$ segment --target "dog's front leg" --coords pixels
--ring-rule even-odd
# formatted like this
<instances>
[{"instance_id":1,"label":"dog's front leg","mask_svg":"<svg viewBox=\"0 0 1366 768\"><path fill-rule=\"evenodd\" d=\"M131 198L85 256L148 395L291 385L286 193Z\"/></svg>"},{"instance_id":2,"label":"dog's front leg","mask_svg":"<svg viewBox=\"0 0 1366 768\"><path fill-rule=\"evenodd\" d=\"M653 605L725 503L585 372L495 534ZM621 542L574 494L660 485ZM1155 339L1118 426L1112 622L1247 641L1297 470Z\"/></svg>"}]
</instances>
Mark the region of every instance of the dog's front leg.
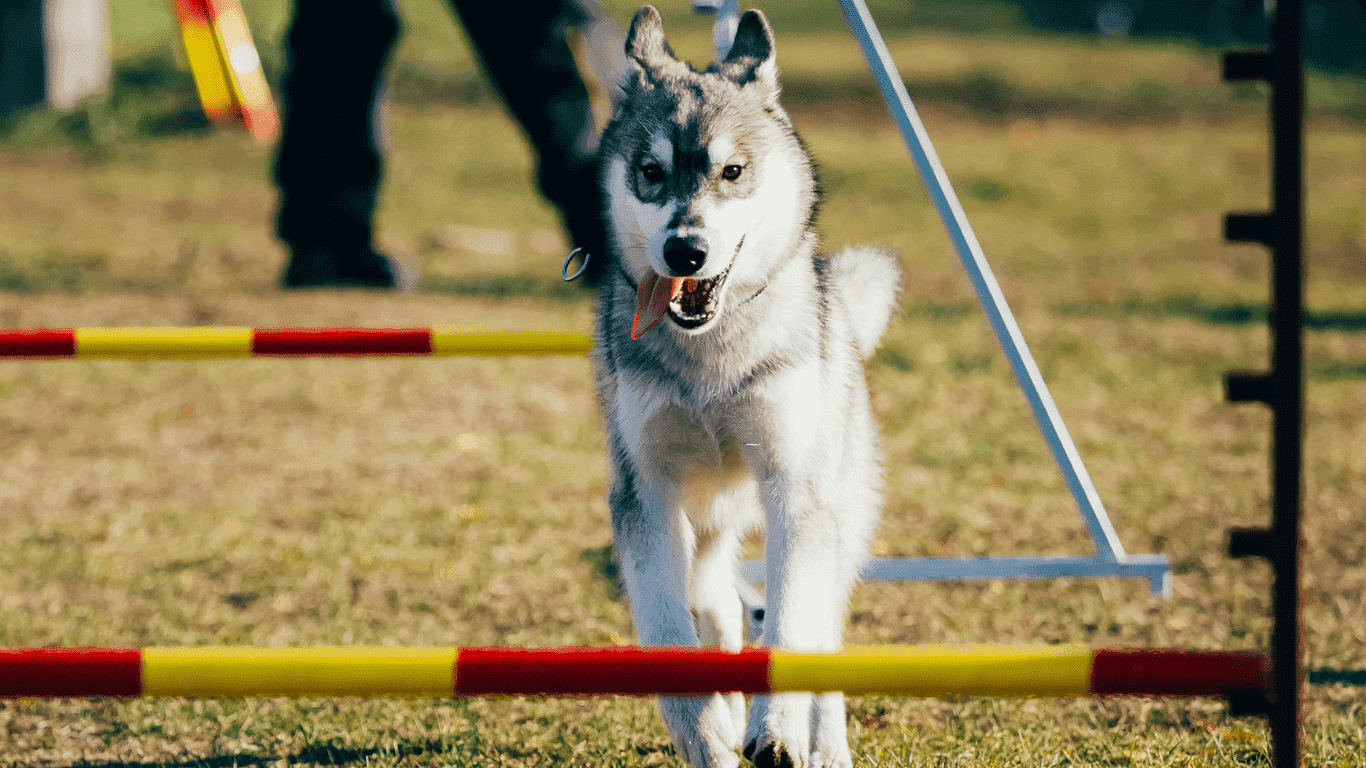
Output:
<instances>
[{"instance_id":1,"label":"dog's front leg","mask_svg":"<svg viewBox=\"0 0 1366 768\"><path fill-rule=\"evenodd\" d=\"M675 494L637 482L619 482L612 501L615 547L638 638L643 645L698 646L699 638L689 606L688 589L695 538L690 525L677 506ZM740 762L736 750L741 740L730 704L718 694L702 696L659 698L660 710L677 752L691 765L700 768L731 768Z\"/></svg>"},{"instance_id":2,"label":"dog's front leg","mask_svg":"<svg viewBox=\"0 0 1366 768\"><path fill-rule=\"evenodd\" d=\"M766 481L763 496L769 520L766 538L767 582L763 645L803 651L833 651L839 648L844 609L857 562L847 554L849 531L843 529L834 513L836 500L825 498L810 481L794 482L780 474ZM852 765L847 744L842 694L785 693L756 698L751 709L744 752L758 766L801 766L838 767Z\"/></svg>"}]
</instances>

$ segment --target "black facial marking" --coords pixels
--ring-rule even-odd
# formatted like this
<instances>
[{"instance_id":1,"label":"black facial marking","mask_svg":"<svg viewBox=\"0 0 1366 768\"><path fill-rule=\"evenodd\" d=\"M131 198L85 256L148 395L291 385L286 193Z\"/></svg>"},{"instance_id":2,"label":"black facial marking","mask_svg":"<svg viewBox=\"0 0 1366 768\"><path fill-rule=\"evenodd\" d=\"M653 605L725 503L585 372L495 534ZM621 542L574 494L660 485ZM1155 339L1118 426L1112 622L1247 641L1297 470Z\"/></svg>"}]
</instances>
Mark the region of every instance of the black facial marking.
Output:
<instances>
[{"instance_id":1,"label":"black facial marking","mask_svg":"<svg viewBox=\"0 0 1366 768\"><path fill-rule=\"evenodd\" d=\"M647 204L664 205L671 200L686 205L708 195L726 199L746 198L757 190L762 172L755 155L756 146L763 146L764 137L748 135L746 126L755 125L757 114L770 109L767 105L738 101L721 110L716 109L716 94L709 92L705 83L670 78L669 87L632 93L623 107L622 116L610 130L627 132L623 144L634 149L629 154L628 184L636 197ZM734 132L725 134L736 144L727 156L711 156L708 145L717 137L716 126L735 125ZM655 155L659 143L667 143L670 156L663 157Z\"/></svg>"},{"instance_id":2,"label":"black facial marking","mask_svg":"<svg viewBox=\"0 0 1366 768\"><path fill-rule=\"evenodd\" d=\"M701 227L705 224L696 210L689 206L686 200L676 208L667 225L671 229L676 230L681 229Z\"/></svg>"}]
</instances>

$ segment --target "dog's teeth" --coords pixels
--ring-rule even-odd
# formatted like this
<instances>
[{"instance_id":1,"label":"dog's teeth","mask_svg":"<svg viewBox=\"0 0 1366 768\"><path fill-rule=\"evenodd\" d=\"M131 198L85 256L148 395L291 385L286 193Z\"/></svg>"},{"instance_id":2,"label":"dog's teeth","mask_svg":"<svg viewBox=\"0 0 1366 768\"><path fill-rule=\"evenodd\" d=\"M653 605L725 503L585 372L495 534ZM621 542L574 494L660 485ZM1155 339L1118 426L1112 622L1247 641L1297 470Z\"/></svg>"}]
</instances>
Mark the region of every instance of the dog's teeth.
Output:
<instances>
[{"instance_id":1,"label":"dog's teeth","mask_svg":"<svg viewBox=\"0 0 1366 768\"><path fill-rule=\"evenodd\" d=\"M729 270L716 277L704 279L688 278L672 278L668 303L669 312L680 322L693 323L693 327L709 321L716 313L718 305L718 295L719 289Z\"/></svg>"}]
</instances>

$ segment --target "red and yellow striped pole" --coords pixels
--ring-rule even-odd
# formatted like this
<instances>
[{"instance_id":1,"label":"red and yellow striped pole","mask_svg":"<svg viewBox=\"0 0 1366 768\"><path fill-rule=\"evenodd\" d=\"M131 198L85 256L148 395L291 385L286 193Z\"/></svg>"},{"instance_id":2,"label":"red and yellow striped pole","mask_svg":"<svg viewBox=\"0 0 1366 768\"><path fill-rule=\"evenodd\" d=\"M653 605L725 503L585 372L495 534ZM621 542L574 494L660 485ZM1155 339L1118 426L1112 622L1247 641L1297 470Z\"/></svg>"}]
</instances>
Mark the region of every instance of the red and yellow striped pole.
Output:
<instances>
[{"instance_id":1,"label":"red and yellow striped pole","mask_svg":"<svg viewBox=\"0 0 1366 768\"><path fill-rule=\"evenodd\" d=\"M175 0L174 6L188 60L202 108L212 122L230 122L240 119L241 113L234 102L227 72L223 66L211 20L206 5L200 0Z\"/></svg>"},{"instance_id":2,"label":"red and yellow striped pole","mask_svg":"<svg viewBox=\"0 0 1366 768\"><path fill-rule=\"evenodd\" d=\"M627 646L579 648L392 648L336 647L273 649L230 647L121 649L53 648L0 650L0 698L120 696L235 698L259 696L437 697L491 695L589 696L596 695L687 695L733 691L756 694L791 691L825 691L917 697L973 696L1022 697L1116 695L1216 697L1266 689L1269 660L1256 652L1153 649L1092 649L1075 645L988 646L879 646L848 649L833 653L805 653L759 647L731 652L705 648L647 648Z\"/></svg>"},{"instance_id":3,"label":"red and yellow striped pole","mask_svg":"<svg viewBox=\"0 0 1366 768\"><path fill-rule=\"evenodd\" d=\"M241 121L253 136L262 141L272 140L279 134L279 119L264 76L258 52L251 38L242 9L237 0L175 0L174 4L191 70L202 105L209 118L216 122Z\"/></svg>"},{"instance_id":4,"label":"red and yellow striped pole","mask_svg":"<svg viewBox=\"0 0 1366 768\"><path fill-rule=\"evenodd\" d=\"M196 359L293 356L422 355L442 356L471 355L572 355L588 353L592 339L580 332L546 331L483 331L444 327L416 328L313 328L173 327L149 328L0 329L0 358L44 357L90 359Z\"/></svg>"}]
</instances>

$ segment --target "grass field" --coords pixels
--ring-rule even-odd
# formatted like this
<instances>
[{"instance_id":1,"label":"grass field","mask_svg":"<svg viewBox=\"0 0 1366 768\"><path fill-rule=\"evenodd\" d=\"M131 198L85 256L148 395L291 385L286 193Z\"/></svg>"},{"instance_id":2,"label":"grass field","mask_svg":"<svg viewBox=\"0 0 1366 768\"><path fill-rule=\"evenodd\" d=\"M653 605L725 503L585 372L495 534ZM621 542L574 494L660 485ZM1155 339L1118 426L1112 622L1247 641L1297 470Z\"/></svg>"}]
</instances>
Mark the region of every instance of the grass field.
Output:
<instances>
[{"instance_id":1,"label":"grass field","mask_svg":"<svg viewBox=\"0 0 1366 768\"><path fill-rule=\"evenodd\" d=\"M0 645L546 645L630 642L632 629L610 565L602 439L584 359L0 362ZM1176 568L1173 599L1153 599L1138 581L863 585L854 593L849 642L1039 642L1262 649L1268 635L1267 569L1223 556L1225 530L1267 519L1267 413L1221 402L1221 372L1265 365L1266 255L1220 242L1222 213L1266 206L1268 169L1262 99L1218 84L1214 55L1170 42L1123 46L1009 33L978 3L980 35L910 29L949 14L927 2L905 11L891 47L1127 549L1169 554ZM185 113L185 81L155 61L171 56L169 20L134 2L115 4L123 71L156 73L153 85L126 86L123 101L65 117L36 114L0 139L0 326L454 324L492 328L587 327L592 296L556 276L565 245L552 211L528 188L532 159L434 0L406 5L411 33L397 59L396 135L378 222L380 244L423 268L422 291L407 295L276 290L284 253L271 234L270 150L233 131L197 129ZM888 460L889 500L875 551L886 556L1090 553L1090 543L908 160L836 20L794 1L772 8L795 121L822 164L828 196L820 224L828 246L872 242L897 248L909 276L900 315L868 370ZM497 699L462 701L27 701L0 703L0 766L476 765L679 765L650 701ZM1305 647L1309 667L1366 667L1366 91L1358 81L1316 77L1308 142L1309 280ZM1208 701L913 701L861 696L848 707L857 764L875 766L1210 766L1266 764L1266 729ZM1308 688L1307 765L1357 767L1366 699L1357 688ZM279 3L248 3L270 62L278 62ZM675 12L680 50L704 57L707 30Z\"/></svg>"}]
</instances>

